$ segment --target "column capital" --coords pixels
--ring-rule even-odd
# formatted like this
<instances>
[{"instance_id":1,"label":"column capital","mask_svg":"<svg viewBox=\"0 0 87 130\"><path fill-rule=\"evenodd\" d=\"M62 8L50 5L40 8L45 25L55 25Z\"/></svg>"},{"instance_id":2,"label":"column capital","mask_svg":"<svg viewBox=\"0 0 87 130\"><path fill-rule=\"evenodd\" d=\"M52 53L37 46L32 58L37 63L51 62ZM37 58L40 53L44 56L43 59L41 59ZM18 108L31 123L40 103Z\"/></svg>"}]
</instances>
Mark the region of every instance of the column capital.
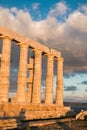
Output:
<instances>
[{"instance_id":1,"label":"column capital","mask_svg":"<svg viewBox=\"0 0 87 130\"><path fill-rule=\"evenodd\" d=\"M2 39L6 39L11 40L13 39L7 36L1 35L0 38Z\"/></svg>"},{"instance_id":2,"label":"column capital","mask_svg":"<svg viewBox=\"0 0 87 130\"><path fill-rule=\"evenodd\" d=\"M43 52L39 49L33 49L31 50L37 53L41 53Z\"/></svg>"},{"instance_id":3,"label":"column capital","mask_svg":"<svg viewBox=\"0 0 87 130\"><path fill-rule=\"evenodd\" d=\"M28 45L25 43L17 43L17 45L21 47L28 48Z\"/></svg>"},{"instance_id":4,"label":"column capital","mask_svg":"<svg viewBox=\"0 0 87 130\"><path fill-rule=\"evenodd\" d=\"M60 58L54 58L59 62L63 62L64 60L64 58L58 57Z\"/></svg>"},{"instance_id":5,"label":"column capital","mask_svg":"<svg viewBox=\"0 0 87 130\"><path fill-rule=\"evenodd\" d=\"M52 58L50 57L54 58L54 55L52 54L45 54L45 56Z\"/></svg>"}]
</instances>

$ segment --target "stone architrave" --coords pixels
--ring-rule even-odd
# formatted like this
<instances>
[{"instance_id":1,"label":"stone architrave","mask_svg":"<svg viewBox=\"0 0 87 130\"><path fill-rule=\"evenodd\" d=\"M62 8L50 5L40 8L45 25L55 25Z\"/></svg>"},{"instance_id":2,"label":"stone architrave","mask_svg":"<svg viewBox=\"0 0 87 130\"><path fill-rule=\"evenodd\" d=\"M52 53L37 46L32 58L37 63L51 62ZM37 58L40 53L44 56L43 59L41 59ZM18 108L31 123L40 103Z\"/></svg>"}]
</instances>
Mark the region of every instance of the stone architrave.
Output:
<instances>
[{"instance_id":1,"label":"stone architrave","mask_svg":"<svg viewBox=\"0 0 87 130\"><path fill-rule=\"evenodd\" d=\"M53 102L53 80L54 66L54 58L52 54L48 54L47 57L47 68L46 81L46 88L45 99L45 103L48 104L52 104Z\"/></svg>"},{"instance_id":2,"label":"stone architrave","mask_svg":"<svg viewBox=\"0 0 87 130\"><path fill-rule=\"evenodd\" d=\"M56 104L59 106L63 106L63 60L64 62L63 58L57 58L57 77L56 90Z\"/></svg>"},{"instance_id":3,"label":"stone architrave","mask_svg":"<svg viewBox=\"0 0 87 130\"><path fill-rule=\"evenodd\" d=\"M18 82L17 97L17 102L21 103L25 103L26 101L26 81L27 73L26 75L27 71L26 73L27 69L27 64L28 50L28 45L27 47L26 43L21 43L17 44L20 46L20 60L19 67L18 78Z\"/></svg>"},{"instance_id":4,"label":"stone architrave","mask_svg":"<svg viewBox=\"0 0 87 130\"><path fill-rule=\"evenodd\" d=\"M42 78L41 80L42 76L42 51L38 50L33 50L35 51L35 55L34 59L35 57L34 62L34 75L33 88L32 101L32 103L41 103L41 84L42 80L41 82Z\"/></svg>"},{"instance_id":5,"label":"stone architrave","mask_svg":"<svg viewBox=\"0 0 87 130\"><path fill-rule=\"evenodd\" d=\"M3 39L2 52L1 63L0 78L0 102L8 102L8 98L10 83L10 57L11 53L10 55L11 51L11 39L8 37L2 37Z\"/></svg>"}]
</instances>

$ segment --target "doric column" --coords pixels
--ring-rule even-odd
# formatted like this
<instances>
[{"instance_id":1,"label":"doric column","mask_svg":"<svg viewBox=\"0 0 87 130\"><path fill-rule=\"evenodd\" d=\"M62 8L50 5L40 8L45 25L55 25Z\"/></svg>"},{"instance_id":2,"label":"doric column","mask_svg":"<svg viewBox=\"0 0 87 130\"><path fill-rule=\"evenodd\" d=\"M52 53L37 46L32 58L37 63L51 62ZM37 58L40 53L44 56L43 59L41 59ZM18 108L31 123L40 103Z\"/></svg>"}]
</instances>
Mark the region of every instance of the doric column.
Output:
<instances>
[{"instance_id":1,"label":"doric column","mask_svg":"<svg viewBox=\"0 0 87 130\"><path fill-rule=\"evenodd\" d=\"M27 79L27 86L28 88L26 98L27 96L27 103L31 103L32 101L32 96L33 82L33 58L30 58L29 61L29 65L28 63L27 67L29 70L29 77Z\"/></svg>"},{"instance_id":2,"label":"doric column","mask_svg":"<svg viewBox=\"0 0 87 130\"><path fill-rule=\"evenodd\" d=\"M33 89L32 102L33 103L40 103L41 101L41 83L42 69L42 52L38 50L34 50L35 51L35 55L34 59L35 57L34 62L34 76Z\"/></svg>"},{"instance_id":3,"label":"doric column","mask_svg":"<svg viewBox=\"0 0 87 130\"><path fill-rule=\"evenodd\" d=\"M0 103L1 101L4 102L8 102L9 89L10 83L10 60L11 46L11 39L8 37L2 37L3 39L2 52L1 63L0 78Z\"/></svg>"},{"instance_id":4,"label":"doric column","mask_svg":"<svg viewBox=\"0 0 87 130\"><path fill-rule=\"evenodd\" d=\"M1 60L2 54L0 54L0 70L1 68Z\"/></svg>"},{"instance_id":5,"label":"doric column","mask_svg":"<svg viewBox=\"0 0 87 130\"><path fill-rule=\"evenodd\" d=\"M59 106L63 106L63 58L58 58L57 61L57 78L56 91L56 104Z\"/></svg>"},{"instance_id":6,"label":"doric column","mask_svg":"<svg viewBox=\"0 0 87 130\"><path fill-rule=\"evenodd\" d=\"M17 95L17 102L24 103L26 102L26 81L27 73L26 75L27 67L27 63L28 51L28 47L25 43L21 43L19 44L20 48L20 60L19 67L18 78L18 82Z\"/></svg>"},{"instance_id":7,"label":"doric column","mask_svg":"<svg viewBox=\"0 0 87 130\"><path fill-rule=\"evenodd\" d=\"M28 90L26 95L27 101L25 102L30 103L32 102L32 83L28 83Z\"/></svg>"},{"instance_id":8,"label":"doric column","mask_svg":"<svg viewBox=\"0 0 87 130\"><path fill-rule=\"evenodd\" d=\"M53 103L53 78L54 68L53 64L54 60L53 56L50 54L48 55L47 56L47 68L46 81L46 88L45 101L46 104L50 104Z\"/></svg>"}]
</instances>

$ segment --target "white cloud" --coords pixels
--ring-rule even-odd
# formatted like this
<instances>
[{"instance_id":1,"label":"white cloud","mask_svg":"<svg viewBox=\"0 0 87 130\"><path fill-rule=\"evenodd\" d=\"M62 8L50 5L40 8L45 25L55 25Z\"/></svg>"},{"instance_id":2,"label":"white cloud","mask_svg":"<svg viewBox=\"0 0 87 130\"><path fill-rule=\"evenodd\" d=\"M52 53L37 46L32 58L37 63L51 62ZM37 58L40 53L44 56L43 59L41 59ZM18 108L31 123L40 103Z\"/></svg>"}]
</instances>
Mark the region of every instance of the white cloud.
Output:
<instances>
[{"instance_id":1,"label":"white cloud","mask_svg":"<svg viewBox=\"0 0 87 130\"><path fill-rule=\"evenodd\" d=\"M49 13L50 16L54 16L55 17L56 16L65 15L67 11L68 8L67 7L65 3L64 2L60 2L56 4L55 7L50 10Z\"/></svg>"},{"instance_id":2,"label":"white cloud","mask_svg":"<svg viewBox=\"0 0 87 130\"><path fill-rule=\"evenodd\" d=\"M55 8L51 9L47 15L48 16L47 18L43 20L37 21L32 20L32 16L31 15L27 10L23 10L21 9L19 10L15 7L10 9L6 8L0 7L0 25L1 25L5 26L22 34L23 34L28 37L34 39L38 41L40 41L50 47L56 48L56 49L61 51L63 56L64 56L65 62L65 66L66 68L70 68L70 70L76 70L77 67L77 70L81 70L81 67L84 71L87 65L87 15L78 9L70 14L68 16L66 20L67 21L61 22L57 20L56 16L59 15L63 16L65 14L66 14L68 7L65 5L66 4L61 2L56 4Z\"/></svg>"},{"instance_id":3,"label":"white cloud","mask_svg":"<svg viewBox=\"0 0 87 130\"><path fill-rule=\"evenodd\" d=\"M87 25L86 27L87 23L87 16L82 13L78 11L77 11L73 13L69 16L69 17L67 21L67 24L73 28L77 29L79 31L83 32L87 32Z\"/></svg>"},{"instance_id":4,"label":"white cloud","mask_svg":"<svg viewBox=\"0 0 87 130\"><path fill-rule=\"evenodd\" d=\"M40 4L38 3L33 3L32 5L32 9L35 10L37 10Z\"/></svg>"}]
</instances>

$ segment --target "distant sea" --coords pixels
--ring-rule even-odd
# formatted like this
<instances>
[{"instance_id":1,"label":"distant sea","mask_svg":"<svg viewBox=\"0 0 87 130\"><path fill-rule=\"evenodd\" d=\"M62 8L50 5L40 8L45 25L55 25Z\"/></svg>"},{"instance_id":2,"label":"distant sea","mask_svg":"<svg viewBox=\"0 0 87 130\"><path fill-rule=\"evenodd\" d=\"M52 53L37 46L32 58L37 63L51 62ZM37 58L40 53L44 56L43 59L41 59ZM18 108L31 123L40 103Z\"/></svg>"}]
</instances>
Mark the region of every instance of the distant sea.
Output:
<instances>
[{"instance_id":1,"label":"distant sea","mask_svg":"<svg viewBox=\"0 0 87 130\"><path fill-rule=\"evenodd\" d=\"M71 106L71 109L75 111L75 113L78 113L82 110L87 110L87 106Z\"/></svg>"}]
</instances>

